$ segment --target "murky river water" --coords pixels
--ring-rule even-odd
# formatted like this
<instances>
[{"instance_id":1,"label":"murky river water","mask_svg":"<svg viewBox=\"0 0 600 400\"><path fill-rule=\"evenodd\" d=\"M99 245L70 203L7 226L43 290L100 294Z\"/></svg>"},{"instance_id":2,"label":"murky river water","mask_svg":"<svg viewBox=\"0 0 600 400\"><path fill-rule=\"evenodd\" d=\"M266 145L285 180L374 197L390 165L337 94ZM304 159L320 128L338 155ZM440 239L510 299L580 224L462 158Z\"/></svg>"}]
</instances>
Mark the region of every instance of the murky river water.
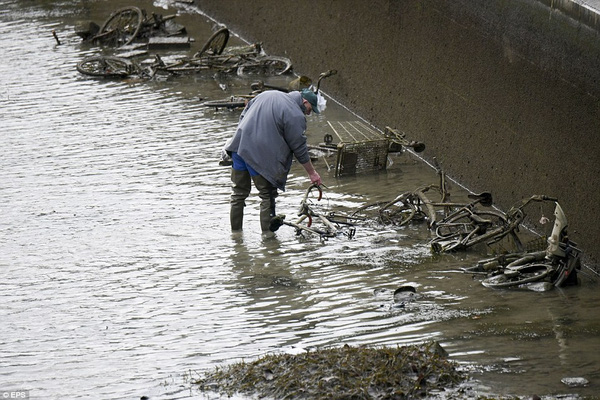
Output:
<instances>
[{"instance_id":1,"label":"murky river water","mask_svg":"<svg viewBox=\"0 0 600 400\"><path fill-rule=\"evenodd\" d=\"M219 98L248 91L250 80L241 78L216 79L211 74L152 81L90 79L76 72L75 64L86 55L101 52L100 48L84 45L74 33L75 25L83 21L100 21L125 2L24 1L0 0L0 105L0 297L0 390L29 390L31 398L57 399L198 398L188 379L213 366L274 351L295 352L310 348L345 344L400 345L436 340L478 380L479 393L558 395L568 393L590 396L600 391L600 324L596 308L600 296L592 276L583 274L581 286L546 292L489 290L458 269L479 259L479 254L432 256L426 243L428 234L422 225L400 229L358 227L355 239L337 238L322 243L316 238L297 239L292 228L282 226L275 239L263 240L258 232L258 197L250 199L243 238L232 238L228 224L229 169L217 165L218 150L234 130L239 113L203 109L198 98ZM328 187L325 201L332 207L351 207L437 181L432 169L406 154L396 158L386 174L335 179L321 162L317 165ZM186 26L199 47L210 34L211 22L188 6L145 1L140 6L166 14L179 10L178 21ZM294 166L287 191L278 199L278 212L294 216L308 181L302 170ZM331 100L324 115L308 117L310 141L320 142L329 121L356 120L355 116ZM395 307L392 292L406 282L417 287L419 298L402 308ZM591 382L587 388L567 388L560 378L582 376ZM61 46L52 39L51 30L56 30Z\"/></svg>"}]
</instances>

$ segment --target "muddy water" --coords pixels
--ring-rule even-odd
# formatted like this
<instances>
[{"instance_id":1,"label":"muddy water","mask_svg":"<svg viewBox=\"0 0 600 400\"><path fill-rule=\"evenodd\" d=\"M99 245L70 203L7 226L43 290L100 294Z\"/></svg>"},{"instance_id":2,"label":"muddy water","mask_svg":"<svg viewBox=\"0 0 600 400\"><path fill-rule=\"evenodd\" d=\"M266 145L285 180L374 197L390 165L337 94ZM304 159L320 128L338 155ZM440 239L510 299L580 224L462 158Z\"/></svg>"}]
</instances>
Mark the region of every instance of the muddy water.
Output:
<instances>
[{"instance_id":1,"label":"muddy water","mask_svg":"<svg viewBox=\"0 0 600 400\"><path fill-rule=\"evenodd\" d=\"M0 101L0 265L1 271L0 390L29 390L31 397L49 399L198 398L188 380L212 366L275 351L296 352L321 346L350 345L403 345L436 339L477 380L473 384L479 394L553 395L568 394L591 395L599 391L600 325L595 307L600 296L592 276L584 274L581 286L547 292L490 290L458 269L479 259L483 253L432 256L427 245L428 234L422 225L403 228L359 227L353 239L339 237L322 243L314 237L298 238L290 227L282 227L274 240L264 240L258 232L257 196L249 201L245 233L232 238L228 226L229 170L217 165L218 150L234 130L239 113L204 109L198 99L214 99L247 91L251 80L206 74L153 81L89 79L75 71L75 64L86 55L104 51L81 43L73 28L81 21L101 21L124 2L33 2L1 0L0 39L2 51ZM336 179L321 161L317 165L327 185L323 208L346 209L436 181L434 170L407 154L395 158L387 173ZM167 14L179 9L181 21L196 39L191 52L210 34L211 22L191 7L160 2L139 2L144 7ZM317 144L328 130L327 121L352 121L358 118L330 99L328 109L321 117L309 116L309 140ZM293 216L308 182L302 170L294 166L287 191L278 198L278 212ZM393 301L393 290L406 283L417 287L418 297L402 307ZM587 388L570 388L561 383L563 377L583 377L591 382ZM456 183L452 189L458 198L464 194ZM52 39L51 30L56 30L61 46Z\"/></svg>"}]
</instances>

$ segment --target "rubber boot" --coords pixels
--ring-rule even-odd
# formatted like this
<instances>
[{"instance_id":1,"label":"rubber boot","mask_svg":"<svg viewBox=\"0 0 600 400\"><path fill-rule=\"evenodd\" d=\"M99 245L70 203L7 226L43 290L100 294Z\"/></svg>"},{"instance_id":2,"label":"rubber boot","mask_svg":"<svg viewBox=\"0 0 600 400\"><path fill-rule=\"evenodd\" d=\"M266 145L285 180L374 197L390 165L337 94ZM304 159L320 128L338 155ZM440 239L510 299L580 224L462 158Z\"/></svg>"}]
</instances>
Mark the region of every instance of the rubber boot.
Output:
<instances>
[{"instance_id":1,"label":"rubber boot","mask_svg":"<svg viewBox=\"0 0 600 400\"><path fill-rule=\"evenodd\" d=\"M249 196L251 189L251 179L248 171L240 171L232 168L231 176L232 186L232 191L230 203L231 207L230 212L230 222L232 231L241 231L243 226L243 219L245 203L245 199Z\"/></svg>"},{"instance_id":2,"label":"rubber boot","mask_svg":"<svg viewBox=\"0 0 600 400\"><path fill-rule=\"evenodd\" d=\"M272 234L270 228L271 224L271 220L275 215L275 199L278 195L277 190L272 184L263 177L259 175L252 177L255 185L259 192L259 196L261 200L260 207L260 221L262 232L265 234Z\"/></svg>"}]
</instances>

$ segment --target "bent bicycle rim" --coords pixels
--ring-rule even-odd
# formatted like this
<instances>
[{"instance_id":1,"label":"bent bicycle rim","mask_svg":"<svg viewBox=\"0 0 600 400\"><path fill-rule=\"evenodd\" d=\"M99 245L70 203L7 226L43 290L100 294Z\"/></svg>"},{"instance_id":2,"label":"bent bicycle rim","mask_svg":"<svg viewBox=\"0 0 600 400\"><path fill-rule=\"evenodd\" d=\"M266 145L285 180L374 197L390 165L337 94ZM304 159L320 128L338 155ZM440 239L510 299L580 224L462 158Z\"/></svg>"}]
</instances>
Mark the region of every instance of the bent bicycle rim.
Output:
<instances>
[{"instance_id":1,"label":"bent bicycle rim","mask_svg":"<svg viewBox=\"0 0 600 400\"><path fill-rule=\"evenodd\" d=\"M292 64L290 59L284 57L272 56L263 56L254 60L242 63L238 66L237 73L239 75L261 74L266 75L282 75L291 71L292 67Z\"/></svg>"},{"instance_id":2,"label":"bent bicycle rim","mask_svg":"<svg viewBox=\"0 0 600 400\"><path fill-rule=\"evenodd\" d=\"M482 281L483 286L491 288L505 288L518 286L529 283L541 281L548 276L552 269L549 265L537 263L523 266L516 269L517 273L513 276L505 273L488 278Z\"/></svg>"},{"instance_id":3,"label":"bent bicycle rim","mask_svg":"<svg viewBox=\"0 0 600 400\"><path fill-rule=\"evenodd\" d=\"M229 30L226 28L222 28L217 31L211 35L211 36L204 45L201 50L197 52L194 56L194 58L199 58L205 54L210 55L220 55L225 48L229 38Z\"/></svg>"},{"instance_id":4,"label":"bent bicycle rim","mask_svg":"<svg viewBox=\"0 0 600 400\"><path fill-rule=\"evenodd\" d=\"M99 35L108 34L109 40L114 40L117 47L130 44L137 36L141 28L144 17L140 8L131 6L122 8L116 11L104 22L99 31Z\"/></svg>"},{"instance_id":5,"label":"bent bicycle rim","mask_svg":"<svg viewBox=\"0 0 600 400\"><path fill-rule=\"evenodd\" d=\"M126 77L130 75L134 64L129 60L121 57L105 56L90 56L77 63L76 67L79 72L86 75L98 77Z\"/></svg>"}]
</instances>

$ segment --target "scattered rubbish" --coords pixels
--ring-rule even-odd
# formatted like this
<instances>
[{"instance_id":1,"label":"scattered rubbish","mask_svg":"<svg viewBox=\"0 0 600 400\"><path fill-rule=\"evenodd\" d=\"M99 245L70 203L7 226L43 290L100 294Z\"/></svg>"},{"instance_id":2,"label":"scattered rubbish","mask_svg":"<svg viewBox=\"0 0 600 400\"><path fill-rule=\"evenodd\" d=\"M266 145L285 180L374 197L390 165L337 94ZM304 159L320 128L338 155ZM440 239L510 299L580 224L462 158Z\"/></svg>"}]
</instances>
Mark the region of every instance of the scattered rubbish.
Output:
<instances>
[{"instance_id":1,"label":"scattered rubbish","mask_svg":"<svg viewBox=\"0 0 600 400\"><path fill-rule=\"evenodd\" d=\"M409 285L405 285L398 288L394 291L393 298L395 303L400 303L404 304L411 301L415 298L416 294L416 287Z\"/></svg>"},{"instance_id":2,"label":"scattered rubbish","mask_svg":"<svg viewBox=\"0 0 600 400\"><path fill-rule=\"evenodd\" d=\"M248 94L242 95L233 95L224 99L204 101L201 105L208 107L212 107L216 109L224 108L227 109L243 109L250 100L260 93L264 92L266 90L276 90L286 92L299 91L306 88L311 89L312 81L308 76L300 76L289 83L287 87L276 86L266 84L262 81L252 82L251 87L252 91ZM322 80L337 73L337 70L329 70L320 74L315 92L318 92Z\"/></svg>"},{"instance_id":3,"label":"scattered rubbish","mask_svg":"<svg viewBox=\"0 0 600 400\"><path fill-rule=\"evenodd\" d=\"M148 39L148 44L147 46L148 50L169 49L185 49L190 48L191 43L191 39L188 37L152 37Z\"/></svg>"},{"instance_id":4,"label":"scattered rubbish","mask_svg":"<svg viewBox=\"0 0 600 400\"><path fill-rule=\"evenodd\" d=\"M543 291L548 289L548 285L539 285L539 283L548 283L557 287L578 284L577 274L581 267L581 250L577 248L575 243L570 240L567 231L567 220L564 212L557 199L546 196L533 196L523 201L519 207L514 207L508 212L505 224L491 231L496 234L488 236L487 240L494 240L498 237L502 237L510 229L512 234L518 239L517 233L525 218L522 208L532 200L543 201L551 201L555 203L555 219L551 235L547 240L547 246L545 250L504 254L496 257L482 260L473 267L465 269L465 272L480 273L484 275L483 285L492 288L501 288L516 287L533 283L538 283L532 290Z\"/></svg>"},{"instance_id":5,"label":"scattered rubbish","mask_svg":"<svg viewBox=\"0 0 600 400\"><path fill-rule=\"evenodd\" d=\"M384 135L390 140L390 152L401 152L405 148L410 147L417 153L423 152L427 146L424 143L416 141L406 139L406 133L400 131L391 127L387 126L384 131Z\"/></svg>"},{"instance_id":6,"label":"scattered rubbish","mask_svg":"<svg viewBox=\"0 0 600 400\"><path fill-rule=\"evenodd\" d=\"M61 43L57 35L55 30L52 30L52 34L57 44L57 45L61 45Z\"/></svg>"},{"instance_id":7,"label":"scattered rubbish","mask_svg":"<svg viewBox=\"0 0 600 400\"><path fill-rule=\"evenodd\" d=\"M172 28L174 32L169 31L173 16L162 17L153 13L151 19L147 18L145 12L135 7L127 7L115 13L123 17L117 19L119 25L106 31L106 26L115 18L113 14L103 26L96 30L97 25L90 22L88 29L77 32L85 41L109 43L121 50L120 54L111 56L97 55L89 56L77 63L77 70L83 74L96 77L119 78L132 76L147 79L152 79L159 75L175 76L202 72L206 71L242 75L282 75L292 71L292 63L288 58L268 55L264 52L260 43L246 46L226 47L229 37L229 31L225 26L213 33L200 50L192 57L186 56L171 60L165 60L158 54L144 61L133 61L134 57L147 54L147 50L172 50L189 48L193 39L178 34L185 32L185 28L181 27ZM117 59L132 59L132 62ZM138 26L138 19L142 20ZM132 24L137 26L133 29ZM122 67L127 64L127 68Z\"/></svg>"},{"instance_id":8,"label":"scattered rubbish","mask_svg":"<svg viewBox=\"0 0 600 400\"><path fill-rule=\"evenodd\" d=\"M400 152L409 146L417 152L425 150L425 145L420 142L406 140L404 135L388 126L383 134L363 121L327 121L333 133L324 135L324 141L318 146L311 146L311 148L324 151L331 151L335 157L332 168L336 177L381 171L387 168L389 152Z\"/></svg>"},{"instance_id":9,"label":"scattered rubbish","mask_svg":"<svg viewBox=\"0 0 600 400\"><path fill-rule=\"evenodd\" d=\"M582 377L566 377L561 379L561 382L566 385L570 387L584 387L588 385L589 381L586 379Z\"/></svg>"},{"instance_id":10,"label":"scattered rubbish","mask_svg":"<svg viewBox=\"0 0 600 400\"><path fill-rule=\"evenodd\" d=\"M134 6L127 6L119 9L113 12L104 22L101 26L93 22L87 24L76 28L75 33L85 41L107 46L121 47L129 44L135 41L141 41L146 42L150 38L159 36L164 37L171 37L185 34L186 30L184 26L175 22L176 14L165 16L159 14L151 13L149 17L145 10Z\"/></svg>"},{"instance_id":11,"label":"scattered rubbish","mask_svg":"<svg viewBox=\"0 0 600 400\"><path fill-rule=\"evenodd\" d=\"M348 221L344 216L338 215L332 212L320 212L316 202L321 202L323 193L320 185L312 184L306 191L301 203L297 219L293 221L287 221L285 215L279 215L272 218L270 230L274 232L278 230L282 225L287 225L295 228L296 234L300 236L304 233L308 233L318 235L322 241L341 235L348 237L350 239L354 237L356 231L353 224ZM314 188L317 192L317 197L311 194Z\"/></svg>"}]
</instances>

